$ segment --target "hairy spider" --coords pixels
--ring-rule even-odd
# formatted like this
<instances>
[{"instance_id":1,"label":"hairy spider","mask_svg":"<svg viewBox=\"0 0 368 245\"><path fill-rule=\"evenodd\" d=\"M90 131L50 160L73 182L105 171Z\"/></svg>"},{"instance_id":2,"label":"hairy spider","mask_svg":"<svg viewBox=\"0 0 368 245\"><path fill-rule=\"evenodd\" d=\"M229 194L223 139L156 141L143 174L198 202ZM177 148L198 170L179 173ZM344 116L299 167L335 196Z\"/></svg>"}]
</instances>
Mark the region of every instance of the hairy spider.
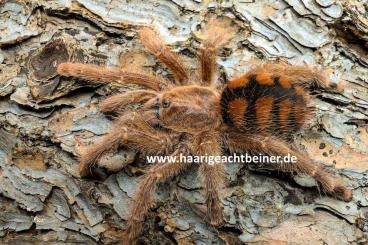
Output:
<instances>
[{"instance_id":1,"label":"hairy spider","mask_svg":"<svg viewBox=\"0 0 368 245\"><path fill-rule=\"evenodd\" d=\"M255 152L283 156L289 154L297 157L297 163L281 164L278 168L283 171L313 176L325 193L338 194L346 201L352 200L352 192L344 186L340 180L324 170L323 166L315 164L307 155L299 151L291 145L291 136L303 126L313 112L309 106L310 96L307 88L316 85L328 87L328 78L319 70L302 66L294 66L282 63L273 63L258 65L242 76L233 79L223 86L216 77L217 72L216 53L232 36L231 31L219 25L211 25L205 33L199 52L199 74L191 76L179 56L163 43L153 30L146 28L140 29L140 38L143 45L171 70L175 78L175 83L160 77L113 68L108 68L90 64L66 63L59 64L57 70L60 75L80 78L93 81L137 84L147 88L111 96L102 101L100 108L102 112L119 112L130 103L144 103L140 109L122 112L110 131L99 143L84 147L80 153L80 175L85 177L104 154L115 150L121 145L137 149L146 154L180 156L178 155L221 156L226 148L231 152ZM141 232L145 216L153 204L153 194L158 183L163 182L187 169L192 164L178 161L152 164L141 178L131 206L126 230L127 244L133 244ZM213 165L203 161L198 168L205 191L205 197L210 224L219 226L223 221L220 192L223 185L224 167L220 162Z\"/></svg>"}]
</instances>

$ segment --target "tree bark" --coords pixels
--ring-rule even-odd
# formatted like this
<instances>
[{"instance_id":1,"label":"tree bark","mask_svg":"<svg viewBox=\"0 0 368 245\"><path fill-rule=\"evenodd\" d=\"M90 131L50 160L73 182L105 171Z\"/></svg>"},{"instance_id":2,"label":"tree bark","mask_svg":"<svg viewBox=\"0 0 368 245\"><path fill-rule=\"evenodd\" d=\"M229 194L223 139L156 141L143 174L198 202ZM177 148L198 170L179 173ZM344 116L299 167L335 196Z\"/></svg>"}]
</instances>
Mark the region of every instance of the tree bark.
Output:
<instances>
[{"instance_id":1,"label":"tree bark","mask_svg":"<svg viewBox=\"0 0 368 245\"><path fill-rule=\"evenodd\" d=\"M304 64L328 67L330 77L341 88L339 92L320 91L313 101L317 108L316 116L307 129L296 136L296 145L317 162L324 163L328 170L340 176L353 191L353 201L346 203L320 193L311 179L299 176L282 175L266 168L261 171L254 165L230 164L226 166L227 181L222 200L226 222L221 228L210 227L206 221L203 192L198 180L197 169L193 168L158 189L156 206L150 212L141 241L150 244L367 244L368 218L368 34L367 1L299 0L225 1L163 0L151 1L125 0L98 1L84 0L2 0L0 4L0 238L1 244L112 244L118 241L124 227L129 205L140 175L147 165L133 150L122 149L103 158L101 165L115 164L116 169L123 169L100 180L80 178L78 172L78 146L98 141L110 128L112 120L98 111L98 104L105 96L137 88L113 84L98 86L76 79L60 77L56 73L57 64L67 61L130 67L140 66L144 69L172 79L172 75L141 47L137 33L141 26L153 26L167 43L182 55L185 62L194 72L196 61L195 55L200 43L200 31L211 17L231 21L237 34L221 52L217 62L221 65L221 79L233 77L247 70L254 60L285 60L294 64Z\"/></svg>"}]
</instances>

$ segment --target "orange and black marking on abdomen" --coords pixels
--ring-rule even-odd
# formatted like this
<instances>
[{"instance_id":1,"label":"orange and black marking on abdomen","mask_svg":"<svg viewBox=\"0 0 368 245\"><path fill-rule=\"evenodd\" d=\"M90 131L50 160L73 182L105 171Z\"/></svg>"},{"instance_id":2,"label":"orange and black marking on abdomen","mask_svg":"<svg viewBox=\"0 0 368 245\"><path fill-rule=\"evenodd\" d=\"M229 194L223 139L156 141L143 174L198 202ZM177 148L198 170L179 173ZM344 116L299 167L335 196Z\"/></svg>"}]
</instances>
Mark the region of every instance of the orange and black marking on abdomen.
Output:
<instances>
[{"instance_id":1,"label":"orange and black marking on abdomen","mask_svg":"<svg viewBox=\"0 0 368 245\"><path fill-rule=\"evenodd\" d=\"M221 101L222 116L225 123L236 128L252 132L267 132L276 135L291 135L302 127L305 120L308 116L307 101L308 97L304 95L309 93L302 88L294 85L284 77L276 76L272 76L268 74L257 75L257 74L247 76L243 76L235 80L229 82L227 87L223 90ZM267 77L267 81L258 81ZM233 111L238 107L240 111ZM242 116L242 120L238 119Z\"/></svg>"}]
</instances>

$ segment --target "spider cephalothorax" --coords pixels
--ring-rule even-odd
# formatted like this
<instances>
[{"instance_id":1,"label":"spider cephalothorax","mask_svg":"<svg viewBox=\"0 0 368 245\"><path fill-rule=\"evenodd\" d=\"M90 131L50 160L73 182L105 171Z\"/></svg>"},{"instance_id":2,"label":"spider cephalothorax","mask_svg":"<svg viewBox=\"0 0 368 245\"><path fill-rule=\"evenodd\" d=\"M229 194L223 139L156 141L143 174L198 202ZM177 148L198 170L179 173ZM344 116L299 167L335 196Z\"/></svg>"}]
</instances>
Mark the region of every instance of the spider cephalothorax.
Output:
<instances>
[{"instance_id":1,"label":"spider cephalothorax","mask_svg":"<svg viewBox=\"0 0 368 245\"><path fill-rule=\"evenodd\" d=\"M151 29L145 27L139 32L143 45L173 72L175 79L173 83L161 77L86 64L70 63L63 63L58 66L58 73L64 76L72 76L93 81L106 82L132 83L148 88L111 96L102 101L100 108L102 112L121 112L115 124L100 143L83 148L80 153L80 175L86 176L103 155L123 145L137 149L146 154L152 154L176 156L180 155L221 156L225 149L235 152L256 152L283 156L289 154L296 156L298 162L279 165L279 169L287 172L305 174L314 177L324 192L331 194L340 194L345 201L351 200L353 194L339 180L324 170L322 166L313 163L307 155L298 151L290 145L292 135L302 127L313 111L308 107L309 95L306 88L312 85L328 86L327 79L321 71L302 66L293 66L285 64L266 64L257 66L244 75L231 80L224 86L219 85L216 78L217 69L216 62L216 54L219 48L229 40L232 32L213 22L206 34L199 51L199 72L195 78L190 76L179 56L163 43ZM153 202L152 195L158 183L165 181L186 169L191 164L184 162L158 162L150 167L141 179L130 210L126 231L127 245L133 243L140 234L145 216ZM223 167L222 163L210 164L203 160L199 167L200 176L206 193L205 197L210 224L217 225L222 223L223 219L220 201L220 193L223 182ZM122 111L130 103L144 103L138 111Z\"/></svg>"},{"instance_id":2,"label":"spider cephalothorax","mask_svg":"<svg viewBox=\"0 0 368 245\"><path fill-rule=\"evenodd\" d=\"M146 108L149 107L155 111L158 120L159 120L163 127L179 132L192 133L194 134L212 130L219 127L221 123L220 110L220 95L215 91L207 87L195 85L191 85L187 86L182 86L173 88L163 92L164 93L159 94L146 103Z\"/></svg>"}]
</instances>

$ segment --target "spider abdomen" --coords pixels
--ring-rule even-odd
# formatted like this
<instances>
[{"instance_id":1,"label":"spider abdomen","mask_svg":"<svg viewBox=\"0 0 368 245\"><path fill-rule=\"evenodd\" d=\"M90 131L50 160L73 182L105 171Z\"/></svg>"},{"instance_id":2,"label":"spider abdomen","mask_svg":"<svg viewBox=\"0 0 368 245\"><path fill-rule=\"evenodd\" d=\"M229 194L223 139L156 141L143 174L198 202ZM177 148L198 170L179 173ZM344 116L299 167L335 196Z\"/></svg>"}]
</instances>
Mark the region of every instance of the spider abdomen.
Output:
<instances>
[{"instance_id":1,"label":"spider abdomen","mask_svg":"<svg viewBox=\"0 0 368 245\"><path fill-rule=\"evenodd\" d=\"M278 74L258 73L250 73L229 81L222 94L221 103L222 116L225 124L243 131L256 132L288 137L301 128L311 113L311 109L306 106L309 99L308 93L302 86L294 84L288 77Z\"/></svg>"}]
</instances>

